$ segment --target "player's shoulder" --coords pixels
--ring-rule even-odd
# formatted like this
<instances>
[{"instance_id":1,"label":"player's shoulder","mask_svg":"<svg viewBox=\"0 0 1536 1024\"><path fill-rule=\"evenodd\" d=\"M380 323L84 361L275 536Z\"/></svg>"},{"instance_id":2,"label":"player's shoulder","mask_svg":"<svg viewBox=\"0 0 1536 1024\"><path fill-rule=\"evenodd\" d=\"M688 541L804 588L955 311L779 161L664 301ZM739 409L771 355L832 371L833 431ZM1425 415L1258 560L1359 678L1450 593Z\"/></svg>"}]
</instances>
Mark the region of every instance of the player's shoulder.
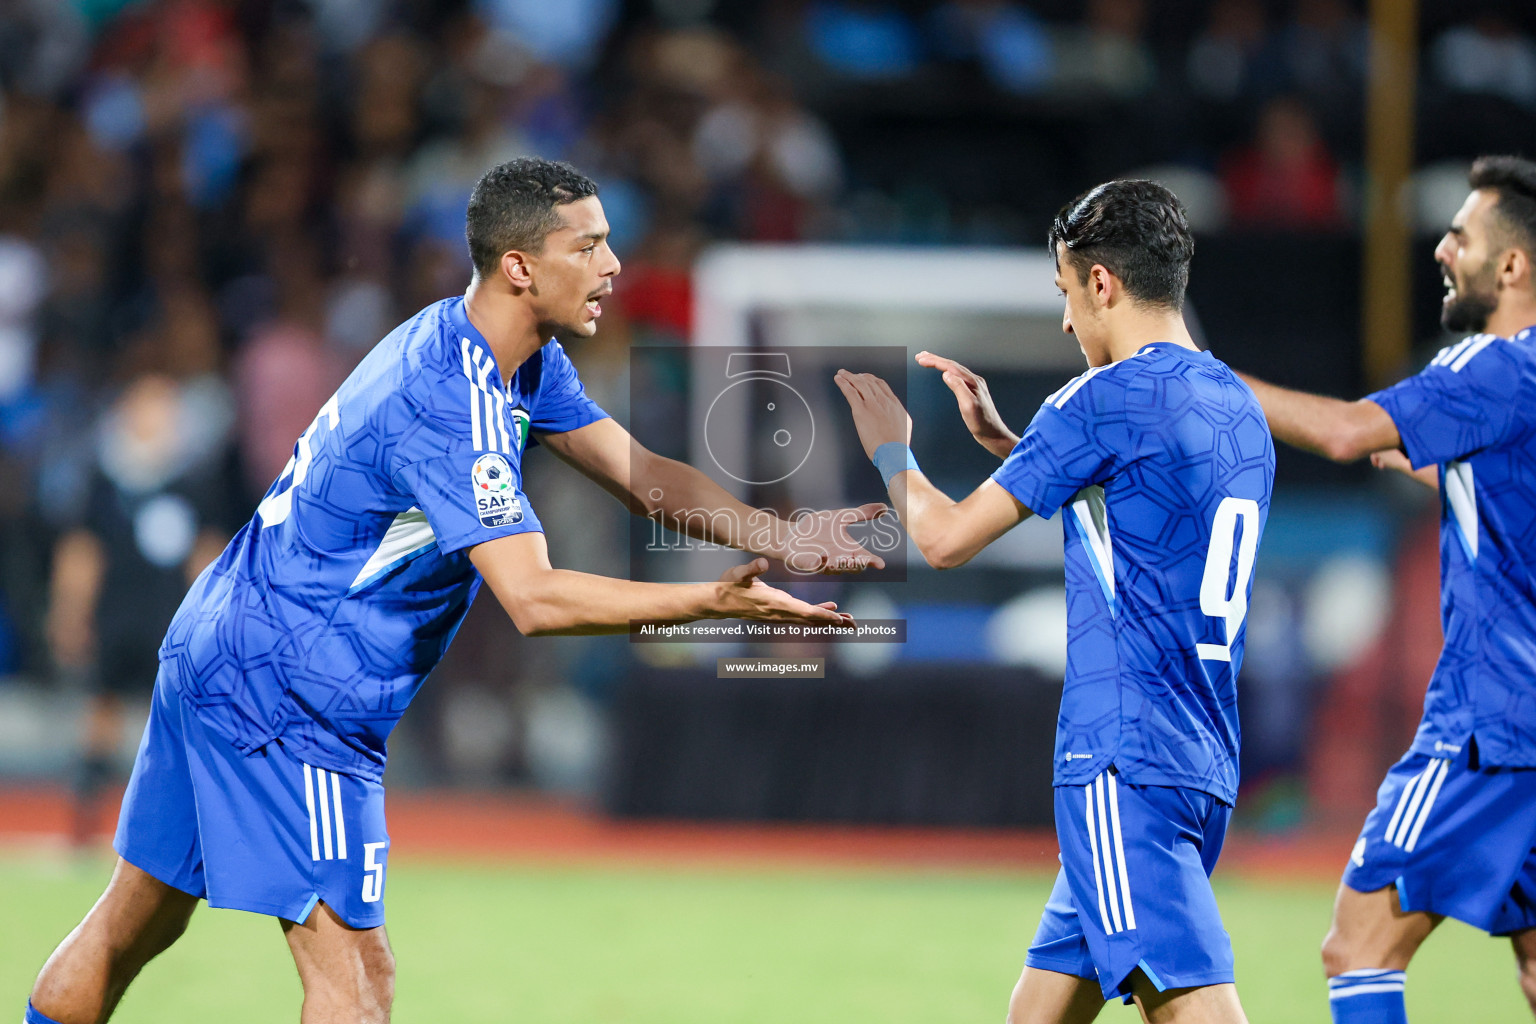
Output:
<instances>
[{"instance_id":1,"label":"player's shoulder","mask_svg":"<svg viewBox=\"0 0 1536 1024\"><path fill-rule=\"evenodd\" d=\"M1180 346L1165 343L1147 345L1125 359L1094 367L1070 381L1047 398L1045 404L1064 411L1072 405L1099 404L1106 400L1113 400L1153 379L1175 376L1214 373L1237 380L1228 368L1208 352L1191 350Z\"/></svg>"},{"instance_id":2,"label":"player's shoulder","mask_svg":"<svg viewBox=\"0 0 1536 1024\"><path fill-rule=\"evenodd\" d=\"M1454 344L1442 348L1427 364L1426 369L1436 369L1460 374L1476 362L1479 370L1497 363L1514 362L1528 368L1536 366L1536 327L1528 327L1509 337L1488 333L1473 334Z\"/></svg>"}]
</instances>

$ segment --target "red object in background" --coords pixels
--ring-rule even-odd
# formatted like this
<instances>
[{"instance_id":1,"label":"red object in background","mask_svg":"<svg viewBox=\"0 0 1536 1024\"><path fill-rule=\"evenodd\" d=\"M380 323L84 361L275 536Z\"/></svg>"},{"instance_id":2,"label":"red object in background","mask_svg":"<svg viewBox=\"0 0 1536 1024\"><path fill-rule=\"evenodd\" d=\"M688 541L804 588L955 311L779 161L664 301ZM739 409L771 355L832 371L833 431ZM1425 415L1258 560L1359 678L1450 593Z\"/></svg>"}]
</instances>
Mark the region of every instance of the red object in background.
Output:
<instances>
[{"instance_id":1,"label":"red object in background","mask_svg":"<svg viewBox=\"0 0 1536 1024\"><path fill-rule=\"evenodd\" d=\"M634 322L675 334L684 339L691 337L693 302L691 272L687 267L676 267L642 263L632 263L625 266L622 276L616 283L615 298L626 315Z\"/></svg>"},{"instance_id":2,"label":"red object in background","mask_svg":"<svg viewBox=\"0 0 1536 1024\"><path fill-rule=\"evenodd\" d=\"M1225 164L1223 178L1232 222L1239 225L1285 227L1334 227L1341 222L1337 164L1319 144L1300 162L1289 165L1270 162L1258 150L1246 149L1233 155Z\"/></svg>"},{"instance_id":3,"label":"red object in background","mask_svg":"<svg viewBox=\"0 0 1536 1024\"><path fill-rule=\"evenodd\" d=\"M1231 220L1237 225L1289 228L1335 227L1342 222L1339 167L1322 140L1310 112L1298 101L1282 98L1269 103L1260 116L1253 144L1234 151L1223 160L1221 178L1226 192Z\"/></svg>"},{"instance_id":4,"label":"red object in background","mask_svg":"<svg viewBox=\"0 0 1536 1024\"><path fill-rule=\"evenodd\" d=\"M1394 601L1391 619L1374 645L1358 660L1331 679L1316 710L1308 758L1308 797L1317 822L1324 827L1357 827L1375 801L1375 794L1387 768L1407 751L1422 711L1424 696L1443 644L1440 620L1439 585L1439 515L1427 516L1406 533L1394 571ZM1344 848L1339 855L1340 866L1348 850Z\"/></svg>"}]
</instances>

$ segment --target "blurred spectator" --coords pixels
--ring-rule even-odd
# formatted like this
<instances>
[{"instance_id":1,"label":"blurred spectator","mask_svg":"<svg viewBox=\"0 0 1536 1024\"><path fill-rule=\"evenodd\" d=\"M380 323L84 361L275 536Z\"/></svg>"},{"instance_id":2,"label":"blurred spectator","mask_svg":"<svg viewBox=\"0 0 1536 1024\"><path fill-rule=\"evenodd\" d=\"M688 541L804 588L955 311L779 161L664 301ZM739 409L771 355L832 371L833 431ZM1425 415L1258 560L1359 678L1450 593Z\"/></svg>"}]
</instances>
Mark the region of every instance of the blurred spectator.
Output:
<instances>
[{"instance_id":1,"label":"blurred spectator","mask_svg":"<svg viewBox=\"0 0 1536 1024\"><path fill-rule=\"evenodd\" d=\"M922 62L922 44L915 25L898 6L879 0L821 0L808 7L803 27L810 50L824 67L846 78L873 82L891 80L911 76Z\"/></svg>"},{"instance_id":2,"label":"blurred spectator","mask_svg":"<svg viewBox=\"0 0 1536 1024\"><path fill-rule=\"evenodd\" d=\"M1006 92L1024 95L1036 93L1047 88L1057 68L1053 39L1046 26L1026 8L1010 0L951 0L934 12L935 41L942 55L954 59L975 59L994 86Z\"/></svg>"},{"instance_id":3,"label":"blurred spectator","mask_svg":"<svg viewBox=\"0 0 1536 1024\"><path fill-rule=\"evenodd\" d=\"M577 72L589 68L601 53L602 45L618 14L619 0L475 0L475 7L487 23L517 39L537 58Z\"/></svg>"},{"instance_id":4,"label":"blurred spectator","mask_svg":"<svg viewBox=\"0 0 1536 1024\"><path fill-rule=\"evenodd\" d=\"M1465 24L1448 29L1434 42L1430 52L1430 61L1437 79L1453 92L1499 97L1530 109L1536 109L1536 42L1516 29L1503 15L1488 12Z\"/></svg>"},{"instance_id":5,"label":"blurred spectator","mask_svg":"<svg viewBox=\"0 0 1536 1024\"><path fill-rule=\"evenodd\" d=\"M146 698L156 680L158 644L190 582L222 549L230 534L229 490L224 476L224 434L203 418L204 403L168 375L150 374L133 379L100 422L89 484L74 515L75 523L56 544L46 626L53 660L60 669L86 677L91 693L75 780L76 810L73 837L80 844L94 835L98 796L111 777L113 758L122 740L124 699Z\"/></svg>"},{"instance_id":6,"label":"blurred spectator","mask_svg":"<svg viewBox=\"0 0 1536 1024\"><path fill-rule=\"evenodd\" d=\"M1196 92L1216 101L1230 103L1237 101L1254 88L1254 66L1260 55L1267 33L1266 15L1263 4L1257 0L1218 0L1211 6L1206 24L1191 46L1187 60L1187 78Z\"/></svg>"},{"instance_id":7,"label":"blurred spectator","mask_svg":"<svg viewBox=\"0 0 1536 1024\"><path fill-rule=\"evenodd\" d=\"M1088 0L1086 22L1061 29L1057 32L1055 88L1061 92L1077 94L1084 91L1113 98L1130 98L1145 94L1155 84L1156 70L1151 50L1144 37L1147 10L1144 0Z\"/></svg>"},{"instance_id":8,"label":"blurred spectator","mask_svg":"<svg viewBox=\"0 0 1536 1024\"><path fill-rule=\"evenodd\" d=\"M1222 179L1226 192L1231 222L1252 227L1296 229L1337 227L1342 221L1338 165L1327 149L1307 108L1294 98L1282 98L1270 102L1261 113L1254 142L1227 155L1222 162Z\"/></svg>"},{"instance_id":9,"label":"blurred spectator","mask_svg":"<svg viewBox=\"0 0 1536 1024\"><path fill-rule=\"evenodd\" d=\"M1370 33L1365 23L1344 0L1297 0L1292 20L1278 29L1258 85L1264 98L1286 93L1302 97L1321 120L1319 127L1334 147L1353 153L1361 143Z\"/></svg>"}]
</instances>

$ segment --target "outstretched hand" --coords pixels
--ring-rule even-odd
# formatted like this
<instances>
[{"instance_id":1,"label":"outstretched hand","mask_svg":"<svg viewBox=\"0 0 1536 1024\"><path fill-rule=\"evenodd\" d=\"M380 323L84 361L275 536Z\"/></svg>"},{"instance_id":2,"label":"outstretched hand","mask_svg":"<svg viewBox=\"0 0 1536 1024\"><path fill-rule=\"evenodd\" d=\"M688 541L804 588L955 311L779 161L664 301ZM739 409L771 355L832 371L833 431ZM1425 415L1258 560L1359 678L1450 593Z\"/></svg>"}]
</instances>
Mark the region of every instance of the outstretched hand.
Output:
<instances>
[{"instance_id":1,"label":"outstretched hand","mask_svg":"<svg viewBox=\"0 0 1536 1024\"><path fill-rule=\"evenodd\" d=\"M715 610L719 618L740 618L760 621L822 625L853 625L852 616L838 612L836 602L808 603L763 582L759 577L769 569L769 560L761 557L729 569L720 577L719 595Z\"/></svg>"},{"instance_id":2,"label":"outstretched hand","mask_svg":"<svg viewBox=\"0 0 1536 1024\"><path fill-rule=\"evenodd\" d=\"M849 403L857 430L867 457L872 459L876 450L883 444L894 442L909 444L911 435L911 419L904 407L885 380L872 374L854 373L841 368L834 376L834 381Z\"/></svg>"},{"instance_id":3,"label":"outstretched hand","mask_svg":"<svg viewBox=\"0 0 1536 1024\"><path fill-rule=\"evenodd\" d=\"M848 533L848 526L873 520L890 511L886 505L876 502L853 508L809 512L794 520L786 530L782 560L791 571L803 574L847 574L861 572L869 568L884 569L886 564L884 559L866 549Z\"/></svg>"},{"instance_id":4,"label":"outstretched hand","mask_svg":"<svg viewBox=\"0 0 1536 1024\"><path fill-rule=\"evenodd\" d=\"M920 365L941 371L942 379L955 395L962 419L976 441L999 458L1005 458L1018 441L1018 436L1012 433L998 414L984 378L956 361L927 351L916 354L916 362Z\"/></svg>"}]
</instances>

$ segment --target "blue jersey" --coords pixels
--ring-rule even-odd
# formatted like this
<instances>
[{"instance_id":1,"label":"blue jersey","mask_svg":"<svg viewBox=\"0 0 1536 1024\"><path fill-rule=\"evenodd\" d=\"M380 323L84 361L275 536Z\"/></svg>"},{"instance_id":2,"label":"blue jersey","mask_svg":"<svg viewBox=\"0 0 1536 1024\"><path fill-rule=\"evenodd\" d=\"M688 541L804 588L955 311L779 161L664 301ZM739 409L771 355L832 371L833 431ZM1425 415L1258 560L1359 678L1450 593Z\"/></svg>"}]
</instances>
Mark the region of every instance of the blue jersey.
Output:
<instances>
[{"instance_id":1,"label":"blue jersey","mask_svg":"<svg viewBox=\"0 0 1536 1024\"><path fill-rule=\"evenodd\" d=\"M356 368L297 441L293 457L247 524L189 590L160 649L163 677L208 725L247 752L279 737L305 764L375 779L383 775L388 734L455 634L481 584L467 549L488 540L543 529L522 489L521 459L531 431L555 433L577 429L607 415L590 400L561 345L551 340L504 381L485 340L466 318L462 297L431 305L393 331Z\"/></svg>"},{"instance_id":2,"label":"blue jersey","mask_svg":"<svg viewBox=\"0 0 1536 1024\"><path fill-rule=\"evenodd\" d=\"M1483 333L1443 350L1418 374L1368 397L1387 411L1399 431L1406 454L1415 467L1440 464L1441 524L1441 595L1444 647L1426 693L1424 714L1411 751L1439 756L1456 753L1473 736L1481 762L1492 765L1536 767L1536 328L1528 328L1509 339Z\"/></svg>"},{"instance_id":3,"label":"blue jersey","mask_svg":"<svg viewBox=\"0 0 1536 1024\"><path fill-rule=\"evenodd\" d=\"M1131 784L1194 787L1230 804L1236 799L1239 735L1235 681L1244 651L1245 621L1257 548L1269 508L1276 459L1266 419L1251 391L1214 355L1158 342L1119 362L1091 369L1048 398L993 479L1034 513L1047 518L1063 507L1068 618L1068 661L1056 738L1055 784L1083 785L1112 765Z\"/></svg>"}]
</instances>

